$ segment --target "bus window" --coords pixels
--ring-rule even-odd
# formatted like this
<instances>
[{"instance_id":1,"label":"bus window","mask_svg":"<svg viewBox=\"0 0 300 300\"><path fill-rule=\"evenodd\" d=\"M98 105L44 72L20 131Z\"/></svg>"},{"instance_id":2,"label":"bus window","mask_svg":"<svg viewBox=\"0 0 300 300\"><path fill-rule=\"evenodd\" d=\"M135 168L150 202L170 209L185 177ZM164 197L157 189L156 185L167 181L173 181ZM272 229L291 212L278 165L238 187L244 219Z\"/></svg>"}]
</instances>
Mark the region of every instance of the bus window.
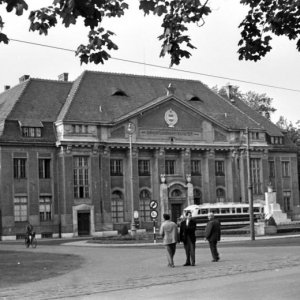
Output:
<instances>
[{"instance_id":1,"label":"bus window","mask_svg":"<svg viewBox=\"0 0 300 300\"><path fill-rule=\"evenodd\" d=\"M231 208L231 213L234 214L236 213L236 208Z\"/></svg>"},{"instance_id":2,"label":"bus window","mask_svg":"<svg viewBox=\"0 0 300 300\"><path fill-rule=\"evenodd\" d=\"M249 212L247 207L245 208L243 208L243 213L248 213Z\"/></svg>"},{"instance_id":3,"label":"bus window","mask_svg":"<svg viewBox=\"0 0 300 300\"><path fill-rule=\"evenodd\" d=\"M217 208L214 208L210 209L210 213L211 212L215 214L219 214L219 209Z\"/></svg>"},{"instance_id":4,"label":"bus window","mask_svg":"<svg viewBox=\"0 0 300 300\"><path fill-rule=\"evenodd\" d=\"M241 211L241 208L236 208L236 212L238 213L241 213L242 209Z\"/></svg>"},{"instance_id":5,"label":"bus window","mask_svg":"<svg viewBox=\"0 0 300 300\"><path fill-rule=\"evenodd\" d=\"M228 208L221 208L221 214L225 214L230 213L230 209Z\"/></svg>"},{"instance_id":6,"label":"bus window","mask_svg":"<svg viewBox=\"0 0 300 300\"><path fill-rule=\"evenodd\" d=\"M201 213L199 214L208 214L208 209L201 209Z\"/></svg>"},{"instance_id":7,"label":"bus window","mask_svg":"<svg viewBox=\"0 0 300 300\"><path fill-rule=\"evenodd\" d=\"M253 210L253 212L257 213L261 212L260 211L259 207L254 207Z\"/></svg>"}]
</instances>

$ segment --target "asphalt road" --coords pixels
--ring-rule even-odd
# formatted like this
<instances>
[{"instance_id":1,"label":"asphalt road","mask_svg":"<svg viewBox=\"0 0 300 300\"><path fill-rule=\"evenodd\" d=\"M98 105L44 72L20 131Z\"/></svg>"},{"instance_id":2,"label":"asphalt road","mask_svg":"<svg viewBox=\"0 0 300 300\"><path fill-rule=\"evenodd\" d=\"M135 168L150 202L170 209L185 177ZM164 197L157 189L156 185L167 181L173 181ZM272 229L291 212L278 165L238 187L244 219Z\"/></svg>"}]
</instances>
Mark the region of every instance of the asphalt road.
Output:
<instances>
[{"instance_id":1,"label":"asphalt road","mask_svg":"<svg viewBox=\"0 0 300 300\"><path fill-rule=\"evenodd\" d=\"M54 241L40 242L37 249L28 249L28 251L36 251L44 253L71 253L79 255L84 258L84 264L78 269L58 277L20 285L10 288L0 289L0 299L123 299L205 299L298 299L300 294L299 278L300 274L300 237L268 240L221 242L219 248L221 256L221 261L217 263L212 263L210 253L206 243L197 244L196 253L196 267L183 267L185 256L182 246L178 247L175 257L175 268L168 268L165 253L163 246L113 247L94 246L87 244L78 245L54 243ZM5 250L24 251L24 247L17 243L6 243L1 242L0 247Z\"/></svg>"}]
</instances>

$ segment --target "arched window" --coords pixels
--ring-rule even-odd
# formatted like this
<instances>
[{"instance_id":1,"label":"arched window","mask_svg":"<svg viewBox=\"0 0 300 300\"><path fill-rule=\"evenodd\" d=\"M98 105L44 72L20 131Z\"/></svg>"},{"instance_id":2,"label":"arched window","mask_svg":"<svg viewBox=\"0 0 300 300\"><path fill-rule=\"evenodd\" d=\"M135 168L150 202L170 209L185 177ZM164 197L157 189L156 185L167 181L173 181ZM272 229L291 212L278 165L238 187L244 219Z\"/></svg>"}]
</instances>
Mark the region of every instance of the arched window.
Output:
<instances>
[{"instance_id":1,"label":"arched window","mask_svg":"<svg viewBox=\"0 0 300 300\"><path fill-rule=\"evenodd\" d=\"M145 189L141 190L139 197L140 199L139 211L140 209L140 220L147 222L147 221L151 221L150 212L150 208L151 194L149 190Z\"/></svg>"},{"instance_id":2,"label":"arched window","mask_svg":"<svg viewBox=\"0 0 300 300\"><path fill-rule=\"evenodd\" d=\"M226 201L225 196L225 190L222 188L217 188L216 192L216 196L217 202L224 202Z\"/></svg>"},{"instance_id":3,"label":"arched window","mask_svg":"<svg viewBox=\"0 0 300 300\"><path fill-rule=\"evenodd\" d=\"M171 197L182 197L182 193L181 190L177 189L174 189L171 193Z\"/></svg>"},{"instance_id":4,"label":"arched window","mask_svg":"<svg viewBox=\"0 0 300 300\"><path fill-rule=\"evenodd\" d=\"M200 189L196 188L193 190L194 204L198 205L202 204L202 193Z\"/></svg>"},{"instance_id":5,"label":"arched window","mask_svg":"<svg viewBox=\"0 0 300 300\"><path fill-rule=\"evenodd\" d=\"M117 190L112 193L111 202L111 208L112 222L115 223L124 222L124 203L123 194L121 191Z\"/></svg>"}]
</instances>

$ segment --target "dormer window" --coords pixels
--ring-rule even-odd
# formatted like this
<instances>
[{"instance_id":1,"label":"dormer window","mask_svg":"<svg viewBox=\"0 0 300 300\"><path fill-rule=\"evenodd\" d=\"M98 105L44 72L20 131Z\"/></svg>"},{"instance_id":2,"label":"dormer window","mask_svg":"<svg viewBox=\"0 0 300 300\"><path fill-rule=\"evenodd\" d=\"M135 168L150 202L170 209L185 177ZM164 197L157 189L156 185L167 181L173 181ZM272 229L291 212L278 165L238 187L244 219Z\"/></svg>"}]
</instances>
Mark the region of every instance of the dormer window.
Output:
<instances>
[{"instance_id":1,"label":"dormer window","mask_svg":"<svg viewBox=\"0 0 300 300\"><path fill-rule=\"evenodd\" d=\"M272 136L270 140L271 140L271 144L276 144L274 145L279 144L283 144L283 137L280 137Z\"/></svg>"},{"instance_id":2,"label":"dormer window","mask_svg":"<svg viewBox=\"0 0 300 300\"><path fill-rule=\"evenodd\" d=\"M251 132L251 139L254 140L259 140L259 132Z\"/></svg>"},{"instance_id":3,"label":"dormer window","mask_svg":"<svg viewBox=\"0 0 300 300\"><path fill-rule=\"evenodd\" d=\"M116 88L112 88L112 92L111 95L114 96L123 96L128 97L128 96L122 89Z\"/></svg>"},{"instance_id":4,"label":"dormer window","mask_svg":"<svg viewBox=\"0 0 300 300\"><path fill-rule=\"evenodd\" d=\"M76 134L84 134L88 133L88 125L72 125L72 132Z\"/></svg>"},{"instance_id":5,"label":"dormer window","mask_svg":"<svg viewBox=\"0 0 300 300\"><path fill-rule=\"evenodd\" d=\"M41 128L37 127L23 127L21 128L22 132L22 136L27 137L41 137Z\"/></svg>"},{"instance_id":6,"label":"dormer window","mask_svg":"<svg viewBox=\"0 0 300 300\"><path fill-rule=\"evenodd\" d=\"M19 125L21 129L21 133L23 137L28 137L39 138L42 136L42 132L43 124L39 121L28 120L26 121L19 121Z\"/></svg>"},{"instance_id":7,"label":"dormer window","mask_svg":"<svg viewBox=\"0 0 300 300\"><path fill-rule=\"evenodd\" d=\"M192 94L187 94L186 96L186 100L189 101L191 101L198 102L196 101L201 102L203 101L196 95Z\"/></svg>"}]
</instances>

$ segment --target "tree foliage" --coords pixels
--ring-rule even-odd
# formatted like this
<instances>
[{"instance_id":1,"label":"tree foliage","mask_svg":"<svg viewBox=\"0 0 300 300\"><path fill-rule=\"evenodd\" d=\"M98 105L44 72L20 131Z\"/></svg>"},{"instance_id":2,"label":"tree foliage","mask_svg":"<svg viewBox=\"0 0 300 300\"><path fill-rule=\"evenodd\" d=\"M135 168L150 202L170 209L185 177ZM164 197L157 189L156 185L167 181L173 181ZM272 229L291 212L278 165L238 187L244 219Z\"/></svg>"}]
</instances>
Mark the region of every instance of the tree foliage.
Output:
<instances>
[{"instance_id":1,"label":"tree foliage","mask_svg":"<svg viewBox=\"0 0 300 300\"><path fill-rule=\"evenodd\" d=\"M85 26L89 28L87 45L79 45L76 52L80 59L81 63L101 63L110 58L110 51L119 49L113 41L114 33L102 27L102 22L104 18L122 17L129 7L129 0L53 0L53 5L29 12L30 30L46 35L51 28L56 26L59 19L65 27L76 24L79 19L83 19ZM289 39L298 39L300 32L300 2L295 0L278 1L274 0L240 0L241 3L250 7L248 13L239 26L242 30L239 45L239 59L253 60L255 61L266 55L271 49L270 43L272 34L289 37ZM188 50L197 48L191 42L191 38L187 33L189 24L204 25L204 20L211 12L208 0L139 0L139 8L146 15L152 14L161 17L162 34L157 37L161 42L160 56L170 55L170 66L179 64L182 58L190 58L191 54ZM0 0L0 5L6 5L6 9L9 13L14 11L19 17L29 7L24 0ZM2 31L4 22L0 15L0 42L7 44L10 40ZM300 40L298 40L297 48L300 52Z\"/></svg>"},{"instance_id":2,"label":"tree foliage","mask_svg":"<svg viewBox=\"0 0 300 300\"><path fill-rule=\"evenodd\" d=\"M124 15L129 6L124 0L54 0L52 5L30 12L30 31L37 31L41 34L47 35L50 28L55 27L60 19L65 27L75 24L81 17L84 21L84 25L89 28L88 41L86 45L79 45L75 54L80 58L81 63L102 63L110 57L109 50L117 50L118 46L112 40L114 33L102 27L101 24L104 18L120 17ZM162 18L162 34L157 38L162 42L160 56L170 55L170 66L179 64L182 58L189 58L192 54L186 50L187 48L194 49L197 48L191 44L191 38L185 33L188 31L187 24L194 23L200 26L204 23L203 17L208 15L211 11L206 2L198 0L173 0L169 1L157 0L140 0L139 9L143 11L145 15L152 14L156 15ZM10 12L15 9L17 15L21 15L24 9L27 10L28 6L24 0L0 0L0 4L6 4L6 10ZM4 33L0 33L0 42L8 43L9 39ZM0 17L0 26L4 25Z\"/></svg>"},{"instance_id":3,"label":"tree foliage","mask_svg":"<svg viewBox=\"0 0 300 300\"><path fill-rule=\"evenodd\" d=\"M241 92L238 86L228 86L224 86L219 89L216 85L215 87L211 88L221 96L227 98L233 98L233 99L237 98L245 102L246 104L259 113L270 119L271 114L275 112L276 110L272 105L272 103L273 99L269 97L264 93L263 94L259 94L253 91L249 91L245 93Z\"/></svg>"},{"instance_id":4,"label":"tree foliage","mask_svg":"<svg viewBox=\"0 0 300 300\"><path fill-rule=\"evenodd\" d=\"M281 115L279 119L276 124L276 125L287 133L287 135L292 142L298 142L296 141L300 139L300 132L299 127L300 121L297 121L295 126L293 123L282 116Z\"/></svg>"},{"instance_id":5,"label":"tree foliage","mask_svg":"<svg viewBox=\"0 0 300 300\"><path fill-rule=\"evenodd\" d=\"M285 36L292 40L297 40L296 47L299 52L300 50L300 0L239 0L243 4L249 5L250 9L239 27L242 28L241 35L242 39L238 42L240 47L238 51L239 55L239 59L251 60L256 61L260 59L268 53L273 48L269 45L272 39L271 34L279 36Z\"/></svg>"}]
</instances>

